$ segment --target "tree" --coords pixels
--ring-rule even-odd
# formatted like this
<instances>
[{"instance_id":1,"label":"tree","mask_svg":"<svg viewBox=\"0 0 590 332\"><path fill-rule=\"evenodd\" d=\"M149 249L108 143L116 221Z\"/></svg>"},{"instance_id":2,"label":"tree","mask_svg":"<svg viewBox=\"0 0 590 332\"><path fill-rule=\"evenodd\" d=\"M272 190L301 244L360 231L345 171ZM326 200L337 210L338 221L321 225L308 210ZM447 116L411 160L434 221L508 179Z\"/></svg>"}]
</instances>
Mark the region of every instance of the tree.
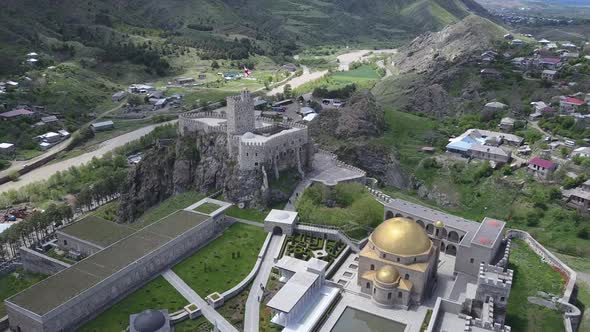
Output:
<instances>
[{"instance_id":1,"label":"tree","mask_svg":"<svg viewBox=\"0 0 590 332\"><path fill-rule=\"evenodd\" d=\"M284 87L283 92L285 100L286 99L288 99L292 97L292 88L290 84L286 84Z\"/></svg>"},{"instance_id":2,"label":"tree","mask_svg":"<svg viewBox=\"0 0 590 332\"><path fill-rule=\"evenodd\" d=\"M215 60L213 60L211 64L211 68L214 69L219 69L220 67L219 63Z\"/></svg>"},{"instance_id":3,"label":"tree","mask_svg":"<svg viewBox=\"0 0 590 332\"><path fill-rule=\"evenodd\" d=\"M144 99L139 95L135 94L131 94L128 98L128 103L133 106L136 106L144 104Z\"/></svg>"}]
</instances>

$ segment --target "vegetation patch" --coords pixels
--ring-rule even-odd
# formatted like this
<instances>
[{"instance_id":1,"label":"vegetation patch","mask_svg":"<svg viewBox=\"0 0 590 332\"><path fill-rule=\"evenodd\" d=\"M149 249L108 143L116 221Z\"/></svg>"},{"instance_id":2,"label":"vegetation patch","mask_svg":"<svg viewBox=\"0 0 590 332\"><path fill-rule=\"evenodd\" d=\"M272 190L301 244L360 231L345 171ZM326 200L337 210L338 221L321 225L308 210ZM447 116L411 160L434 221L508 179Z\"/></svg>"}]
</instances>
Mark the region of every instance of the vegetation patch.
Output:
<instances>
[{"instance_id":1,"label":"vegetation patch","mask_svg":"<svg viewBox=\"0 0 590 332\"><path fill-rule=\"evenodd\" d=\"M175 266L173 270L191 287L202 296L216 292L222 293L236 285L246 277L253 267L266 236L262 228L240 223L236 223L228 228L222 235L192 255Z\"/></svg>"},{"instance_id":2,"label":"vegetation patch","mask_svg":"<svg viewBox=\"0 0 590 332\"><path fill-rule=\"evenodd\" d=\"M360 184L354 183L341 183L334 187L330 187L319 184L315 184L305 190L303 194L297 202L297 209L301 223L307 223L321 225L337 226L348 235L356 239L361 239L367 236L369 232L383 221L384 210L382 204L375 200L365 187Z\"/></svg>"},{"instance_id":3,"label":"vegetation patch","mask_svg":"<svg viewBox=\"0 0 590 332\"><path fill-rule=\"evenodd\" d=\"M245 290L240 293L232 298L224 302L222 306L216 310L225 318L235 327L240 331L244 331L244 319L246 303L251 285L247 285Z\"/></svg>"},{"instance_id":4,"label":"vegetation patch","mask_svg":"<svg viewBox=\"0 0 590 332\"><path fill-rule=\"evenodd\" d=\"M178 210L183 209L204 198L204 195L193 191L178 194L165 200L156 206L151 208L142 215L139 220L130 225L137 228L141 228L152 223L157 221Z\"/></svg>"},{"instance_id":5,"label":"vegetation patch","mask_svg":"<svg viewBox=\"0 0 590 332\"><path fill-rule=\"evenodd\" d=\"M47 276L39 274L34 274L26 272L25 273L22 269L18 269L14 272L0 277L0 317L4 317L7 313L6 314L6 309L4 304L4 300L21 291L29 287L46 278Z\"/></svg>"},{"instance_id":6,"label":"vegetation patch","mask_svg":"<svg viewBox=\"0 0 590 332\"><path fill-rule=\"evenodd\" d=\"M202 213L209 214L215 211L221 207L217 204L209 202L205 202L194 209L194 211L200 212Z\"/></svg>"},{"instance_id":7,"label":"vegetation patch","mask_svg":"<svg viewBox=\"0 0 590 332\"><path fill-rule=\"evenodd\" d=\"M232 217L236 218L263 223L266 217L270 211L269 209L243 208L241 209L234 205L225 210L225 214Z\"/></svg>"},{"instance_id":8,"label":"vegetation patch","mask_svg":"<svg viewBox=\"0 0 590 332\"><path fill-rule=\"evenodd\" d=\"M552 269L549 265L544 263L528 246L523 240L514 240L512 243L509 268L514 271L513 280L507 311L507 324L511 326L514 331L563 331L564 327L561 313L541 306L532 304L528 302L527 297L532 296L537 296L538 291L554 294L558 296L562 293L565 282L559 273Z\"/></svg>"}]
</instances>

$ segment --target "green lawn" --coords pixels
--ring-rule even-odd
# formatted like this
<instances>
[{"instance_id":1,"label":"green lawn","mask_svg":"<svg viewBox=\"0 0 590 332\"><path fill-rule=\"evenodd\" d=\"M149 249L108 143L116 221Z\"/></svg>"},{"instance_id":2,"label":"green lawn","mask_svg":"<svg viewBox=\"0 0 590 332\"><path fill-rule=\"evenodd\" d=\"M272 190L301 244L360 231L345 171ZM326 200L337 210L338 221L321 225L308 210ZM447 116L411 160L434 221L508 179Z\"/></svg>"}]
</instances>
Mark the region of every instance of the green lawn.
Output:
<instances>
[{"instance_id":1,"label":"green lawn","mask_svg":"<svg viewBox=\"0 0 590 332\"><path fill-rule=\"evenodd\" d=\"M510 296L508 306L507 324L511 326L513 331L532 332L555 332L564 330L561 312L551 310L534 304L528 303L527 296L537 296L537 291L542 291L558 295L561 294L565 282L559 273L555 271L548 265L542 262L540 258L530 249L524 241L520 240L516 240L512 242L512 249L510 257L510 268L514 270L513 282Z\"/></svg>"},{"instance_id":2,"label":"green lawn","mask_svg":"<svg viewBox=\"0 0 590 332\"><path fill-rule=\"evenodd\" d=\"M17 269L14 274L13 272L4 276L0 277L0 317L4 317L6 314L6 310L4 306L4 300L21 291L46 278L46 276L44 275L27 273L20 269ZM15 273L20 277L15 277Z\"/></svg>"},{"instance_id":3,"label":"green lawn","mask_svg":"<svg viewBox=\"0 0 590 332\"><path fill-rule=\"evenodd\" d=\"M177 265L173 269L179 276L201 296L204 297L216 291L221 293L235 286L250 272L253 267L266 236L262 228L244 224L236 223L228 228L222 235Z\"/></svg>"},{"instance_id":4,"label":"green lawn","mask_svg":"<svg viewBox=\"0 0 590 332\"><path fill-rule=\"evenodd\" d=\"M206 202L201 205L195 208L194 211L200 212L202 213L209 214L215 211L221 207L217 204L208 202Z\"/></svg>"},{"instance_id":5,"label":"green lawn","mask_svg":"<svg viewBox=\"0 0 590 332\"><path fill-rule=\"evenodd\" d=\"M578 282L578 293L577 300L578 300L576 304L578 308L583 311L583 315L578 330L580 332L590 332L590 285L583 282Z\"/></svg>"},{"instance_id":6,"label":"green lawn","mask_svg":"<svg viewBox=\"0 0 590 332\"><path fill-rule=\"evenodd\" d=\"M147 309L167 309L170 313L181 309L189 303L161 276L155 279L122 300L114 305L94 319L83 326L80 330L84 332L119 331L125 330L129 324L129 315L140 312ZM191 332L198 330L207 331L200 326L208 323L203 317L196 320L187 320L175 326L175 331Z\"/></svg>"},{"instance_id":7,"label":"green lawn","mask_svg":"<svg viewBox=\"0 0 590 332\"><path fill-rule=\"evenodd\" d=\"M205 195L192 191L178 194L167 199L156 206L151 208L142 215L139 220L131 225L133 227L140 228L159 220L168 215L178 210L183 209L204 198Z\"/></svg>"},{"instance_id":8,"label":"green lawn","mask_svg":"<svg viewBox=\"0 0 590 332\"><path fill-rule=\"evenodd\" d=\"M332 74L328 74L321 78L304 84L294 89L295 94L300 94L308 92L318 87L324 87L330 90L338 89L351 84L355 84L360 88L364 88L371 89L374 85L381 77L374 66L370 65L363 65L358 68L343 72L336 72Z\"/></svg>"},{"instance_id":9,"label":"green lawn","mask_svg":"<svg viewBox=\"0 0 590 332\"><path fill-rule=\"evenodd\" d=\"M270 210L266 209L262 210L253 208L245 208L241 209L235 205L225 210L225 214L229 216L241 219L263 223Z\"/></svg>"}]
</instances>

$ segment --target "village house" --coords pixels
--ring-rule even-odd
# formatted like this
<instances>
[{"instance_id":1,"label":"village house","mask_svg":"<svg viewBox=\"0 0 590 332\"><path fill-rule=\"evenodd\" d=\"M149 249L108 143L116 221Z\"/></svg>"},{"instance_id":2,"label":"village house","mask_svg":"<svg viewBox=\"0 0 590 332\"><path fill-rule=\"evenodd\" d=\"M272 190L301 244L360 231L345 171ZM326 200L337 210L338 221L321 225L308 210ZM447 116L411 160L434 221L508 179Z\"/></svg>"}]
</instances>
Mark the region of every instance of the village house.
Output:
<instances>
[{"instance_id":1,"label":"village house","mask_svg":"<svg viewBox=\"0 0 590 332\"><path fill-rule=\"evenodd\" d=\"M480 57L481 62L485 64L489 64L489 63L493 62L498 55L498 53L490 50L483 52Z\"/></svg>"},{"instance_id":2,"label":"village house","mask_svg":"<svg viewBox=\"0 0 590 332\"><path fill-rule=\"evenodd\" d=\"M46 116L41 118L41 122L46 125L49 124L51 124L59 122L59 119L54 115L49 115L51 116Z\"/></svg>"},{"instance_id":3,"label":"village house","mask_svg":"<svg viewBox=\"0 0 590 332\"><path fill-rule=\"evenodd\" d=\"M461 135L455 138L451 138L448 145L446 146L447 152L465 157L493 161L497 163L508 163L511 158L511 151L500 147L504 143L517 146L520 146L524 140L523 138L515 135L478 129L469 129Z\"/></svg>"},{"instance_id":4,"label":"village house","mask_svg":"<svg viewBox=\"0 0 590 332\"><path fill-rule=\"evenodd\" d=\"M4 120L8 120L20 118L32 118L36 116L36 113L27 109L23 108L19 108L6 112L0 113L0 117Z\"/></svg>"},{"instance_id":5,"label":"village house","mask_svg":"<svg viewBox=\"0 0 590 332\"><path fill-rule=\"evenodd\" d=\"M513 40L512 40L511 44L514 46L521 46L525 43L520 39L515 39Z\"/></svg>"},{"instance_id":6,"label":"village house","mask_svg":"<svg viewBox=\"0 0 590 332\"><path fill-rule=\"evenodd\" d=\"M505 117L501 119L501 120L499 127L502 131L509 132L513 131L515 123L515 120L509 117Z\"/></svg>"},{"instance_id":7,"label":"village house","mask_svg":"<svg viewBox=\"0 0 590 332\"><path fill-rule=\"evenodd\" d=\"M571 59L576 59L580 57L579 53L575 52L563 52L561 56L561 60L564 62L566 62Z\"/></svg>"},{"instance_id":8,"label":"village house","mask_svg":"<svg viewBox=\"0 0 590 332\"><path fill-rule=\"evenodd\" d=\"M516 57L511 60L511 64L516 67L520 69L526 69L528 66L528 60L524 57Z\"/></svg>"},{"instance_id":9,"label":"village house","mask_svg":"<svg viewBox=\"0 0 590 332\"><path fill-rule=\"evenodd\" d=\"M182 78L177 78L175 79L175 83L180 85L191 84L195 82L195 80L194 78L184 77L180 77Z\"/></svg>"},{"instance_id":10,"label":"village house","mask_svg":"<svg viewBox=\"0 0 590 332\"><path fill-rule=\"evenodd\" d=\"M590 147L581 147L574 149L572 152L572 156L576 156L585 157L587 158L590 157Z\"/></svg>"},{"instance_id":11,"label":"village house","mask_svg":"<svg viewBox=\"0 0 590 332\"><path fill-rule=\"evenodd\" d=\"M109 130L114 128L114 124L113 121L112 121L108 120L110 121L105 121L91 124L91 126L92 130L96 132L99 131Z\"/></svg>"},{"instance_id":12,"label":"village house","mask_svg":"<svg viewBox=\"0 0 590 332\"><path fill-rule=\"evenodd\" d=\"M501 74L498 70L491 68L485 68L480 71L480 73L481 77L485 79L499 79L501 78Z\"/></svg>"},{"instance_id":13,"label":"village house","mask_svg":"<svg viewBox=\"0 0 590 332\"><path fill-rule=\"evenodd\" d=\"M547 69L542 71L541 76L542 79L548 81L553 81L557 76L557 71L553 70L547 70Z\"/></svg>"},{"instance_id":14,"label":"village house","mask_svg":"<svg viewBox=\"0 0 590 332\"><path fill-rule=\"evenodd\" d=\"M549 44L550 43L552 43L548 40L546 39L542 39L538 41L539 44L543 46L545 46Z\"/></svg>"},{"instance_id":15,"label":"village house","mask_svg":"<svg viewBox=\"0 0 590 332\"><path fill-rule=\"evenodd\" d=\"M585 102L576 98L568 97L562 97L564 98L560 98L560 111L564 113L570 113L578 111L580 111L586 104Z\"/></svg>"},{"instance_id":16,"label":"village house","mask_svg":"<svg viewBox=\"0 0 590 332\"><path fill-rule=\"evenodd\" d=\"M563 190L563 195L566 199L566 204L570 207L576 209L581 212L588 213L590 212L590 180L586 180L580 187L568 190Z\"/></svg>"},{"instance_id":17,"label":"village house","mask_svg":"<svg viewBox=\"0 0 590 332\"><path fill-rule=\"evenodd\" d=\"M284 70L291 72L293 72L297 71L297 66L291 63L289 63L281 66L281 69Z\"/></svg>"},{"instance_id":18,"label":"village house","mask_svg":"<svg viewBox=\"0 0 590 332\"><path fill-rule=\"evenodd\" d=\"M4 155L8 155L14 152L16 149L15 145L11 143L0 143L0 154Z\"/></svg>"},{"instance_id":19,"label":"village house","mask_svg":"<svg viewBox=\"0 0 590 332\"><path fill-rule=\"evenodd\" d=\"M501 112L508 107L507 105L500 102L494 101L495 102L490 102L484 105L484 111L495 112L493 113Z\"/></svg>"},{"instance_id":20,"label":"village house","mask_svg":"<svg viewBox=\"0 0 590 332\"><path fill-rule=\"evenodd\" d=\"M544 180L548 179L553 173L557 169L558 165L550 160L543 159L538 157L533 157L535 158L530 159L528 163L528 169L530 174Z\"/></svg>"},{"instance_id":21,"label":"village house","mask_svg":"<svg viewBox=\"0 0 590 332\"><path fill-rule=\"evenodd\" d=\"M153 86L145 84L133 84L129 86L128 91L129 93L140 94L145 94L151 91L154 91L155 89Z\"/></svg>"},{"instance_id":22,"label":"village house","mask_svg":"<svg viewBox=\"0 0 590 332\"><path fill-rule=\"evenodd\" d=\"M561 64L561 59L557 58L539 58L539 59L535 61L536 66L542 69L555 70L559 68Z\"/></svg>"}]
</instances>

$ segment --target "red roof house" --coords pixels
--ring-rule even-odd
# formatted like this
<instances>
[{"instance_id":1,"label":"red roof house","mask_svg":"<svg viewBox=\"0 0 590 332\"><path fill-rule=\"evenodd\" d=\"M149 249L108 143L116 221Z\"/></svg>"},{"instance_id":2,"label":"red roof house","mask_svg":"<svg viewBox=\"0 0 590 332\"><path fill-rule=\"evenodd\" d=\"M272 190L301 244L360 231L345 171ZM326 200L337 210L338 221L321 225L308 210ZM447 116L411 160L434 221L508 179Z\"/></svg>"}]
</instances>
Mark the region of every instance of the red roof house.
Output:
<instances>
[{"instance_id":1,"label":"red roof house","mask_svg":"<svg viewBox=\"0 0 590 332\"><path fill-rule=\"evenodd\" d=\"M529 172L538 177L545 179L550 175L557 169L558 165L552 161L543 159L538 157L535 157L529 160L528 165Z\"/></svg>"}]
</instances>

